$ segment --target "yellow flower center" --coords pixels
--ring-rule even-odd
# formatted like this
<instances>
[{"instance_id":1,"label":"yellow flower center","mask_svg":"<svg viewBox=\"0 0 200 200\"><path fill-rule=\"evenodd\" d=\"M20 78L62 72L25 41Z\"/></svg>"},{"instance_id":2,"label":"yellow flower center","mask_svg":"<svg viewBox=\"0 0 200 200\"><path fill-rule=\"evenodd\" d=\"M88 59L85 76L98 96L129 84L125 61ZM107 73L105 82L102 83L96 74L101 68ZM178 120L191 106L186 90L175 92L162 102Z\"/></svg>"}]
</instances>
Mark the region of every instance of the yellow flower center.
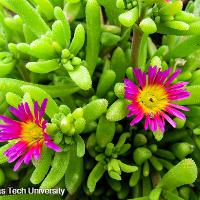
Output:
<instances>
[{"instance_id":1,"label":"yellow flower center","mask_svg":"<svg viewBox=\"0 0 200 200\"><path fill-rule=\"evenodd\" d=\"M160 85L152 85L144 87L143 90L140 90L137 100L140 105L146 114L149 114L153 119L154 114L162 110L167 106L168 102L168 96L164 88Z\"/></svg>"},{"instance_id":2,"label":"yellow flower center","mask_svg":"<svg viewBox=\"0 0 200 200\"><path fill-rule=\"evenodd\" d=\"M22 139L29 143L30 144L34 143L38 141L43 141L43 129L39 126L36 124L32 122L27 122L29 123L23 123L22 126L22 136L21 134Z\"/></svg>"}]
</instances>

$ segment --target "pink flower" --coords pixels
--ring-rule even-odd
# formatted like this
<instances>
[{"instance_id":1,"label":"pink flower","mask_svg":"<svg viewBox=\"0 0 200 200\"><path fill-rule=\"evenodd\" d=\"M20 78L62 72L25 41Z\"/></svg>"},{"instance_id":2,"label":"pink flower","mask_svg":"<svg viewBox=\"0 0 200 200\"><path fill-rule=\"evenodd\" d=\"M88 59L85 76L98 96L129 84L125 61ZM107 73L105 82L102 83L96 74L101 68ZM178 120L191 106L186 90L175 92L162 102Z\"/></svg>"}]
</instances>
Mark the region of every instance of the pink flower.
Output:
<instances>
[{"instance_id":1,"label":"pink flower","mask_svg":"<svg viewBox=\"0 0 200 200\"><path fill-rule=\"evenodd\" d=\"M125 98L132 102L127 107L130 112L128 113L128 117L135 116L135 118L131 121L130 125L132 126L141 121L145 117L144 127L146 131L150 125L151 131L156 132L159 128L163 133L165 129L165 120L169 122L175 129L176 123L171 119L169 115L172 115L181 119L184 120L185 116L180 110L188 111L189 109L187 107L178 105L172 103L175 101L187 98L191 94L183 87L189 83L187 82L180 82L175 84L171 84L174 79L180 74L181 70L180 69L176 70L170 77L171 68L164 71L162 71L157 67L149 67L148 75L140 69L133 69L134 75L138 82L139 86L138 86L131 81L127 79L124 80L125 88Z\"/></svg>"},{"instance_id":2,"label":"pink flower","mask_svg":"<svg viewBox=\"0 0 200 200\"><path fill-rule=\"evenodd\" d=\"M48 148L52 149L57 152L61 152L61 148L51 141L50 136L46 133L45 128L46 128L47 120L43 120L43 116L47 105L47 99L44 99L39 110L38 106L38 102L34 102L34 113L32 113L28 104L29 103L21 103L18 108L10 107L10 112L17 117L20 121L13 120L5 116L0 116L0 119L5 123L0 125L0 142L3 142L11 140L16 140L16 144L15 144L4 152L4 155L8 157L8 163L12 163L18 159L14 167L14 172L20 167L23 162L28 165L33 157L36 160L39 160L43 144L45 144Z\"/></svg>"}]
</instances>

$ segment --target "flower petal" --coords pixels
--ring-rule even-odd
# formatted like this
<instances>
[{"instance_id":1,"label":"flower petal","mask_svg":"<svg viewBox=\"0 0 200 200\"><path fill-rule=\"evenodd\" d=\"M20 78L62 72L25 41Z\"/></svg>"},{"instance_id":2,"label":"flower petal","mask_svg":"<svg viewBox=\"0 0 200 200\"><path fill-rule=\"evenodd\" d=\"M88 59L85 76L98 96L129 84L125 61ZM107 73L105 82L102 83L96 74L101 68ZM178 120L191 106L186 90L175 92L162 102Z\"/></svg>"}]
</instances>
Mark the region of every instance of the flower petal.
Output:
<instances>
[{"instance_id":1,"label":"flower petal","mask_svg":"<svg viewBox=\"0 0 200 200\"><path fill-rule=\"evenodd\" d=\"M137 80L139 84L142 88L145 87L146 83L146 73L141 71L141 69L139 69L133 68L133 72L135 77Z\"/></svg>"},{"instance_id":2,"label":"flower petal","mask_svg":"<svg viewBox=\"0 0 200 200\"><path fill-rule=\"evenodd\" d=\"M28 165L30 163L30 159L31 160L34 153L34 149L35 151L34 147L31 147L28 151L28 153L27 151L24 157L24 163Z\"/></svg>"},{"instance_id":3,"label":"flower petal","mask_svg":"<svg viewBox=\"0 0 200 200\"><path fill-rule=\"evenodd\" d=\"M141 114L136 116L131 122L130 125L132 126L137 123L141 121L144 115L142 112Z\"/></svg>"},{"instance_id":4,"label":"flower petal","mask_svg":"<svg viewBox=\"0 0 200 200\"><path fill-rule=\"evenodd\" d=\"M177 110L173 108L169 107L168 106L165 110L170 114L183 120L187 119L186 118L184 114Z\"/></svg>"},{"instance_id":5,"label":"flower petal","mask_svg":"<svg viewBox=\"0 0 200 200\"><path fill-rule=\"evenodd\" d=\"M41 106L39 114L39 120L41 120L45 112L48 100L49 99L45 98L42 103Z\"/></svg>"},{"instance_id":6,"label":"flower petal","mask_svg":"<svg viewBox=\"0 0 200 200\"><path fill-rule=\"evenodd\" d=\"M125 90L125 98L129 100L133 100L137 95L139 90L138 91L138 87L131 81L127 79L124 80Z\"/></svg>"},{"instance_id":7,"label":"flower petal","mask_svg":"<svg viewBox=\"0 0 200 200\"><path fill-rule=\"evenodd\" d=\"M156 66L154 67L150 66L148 72L148 83L149 85L153 84L157 73L157 67Z\"/></svg>"},{"instance_id":8,"label":"flower petal","mask_svg":"<svg viewBox=\"0 0 200 200\"><path fill-rule=\"evenodd\" d=\"M179 109L185 111L189 111L189 108L185 107L186 106L182 106L175 104L168 103L170 104L167 104L171 107Z\"/></svg>"},{"instance_id":9,"label":"flower petal","mask_svg":"<svg viewBox=\"0 0 200 200\"><path fill-rule=\"evenodd\" d=\"M49 148L57 152L61 152L61 148L53 142L51 141L45 141L45 145Z\"/></svg>"},{"instance_id":10,"label":"flower petal","mask_svg":"<svg viewBox=\"0 0 200 200\"><path fill-rule=\"evenodd\" d=\"M166 114L163 112L161 114L162 118L163 117L171 124L174 129L176 127L176 123Z\"/></svg>"},{"instance_id":11,"label":"flower petal","mask_svg":"<svg viewBox=\"0 0 200 200\"><path fill-rule=\"evenodd\" d=\"M24 159L24 156L22 156L16 163L13 169L13 171L17 171L22 164Z\"/></svg>"},{"instance_id":12,"label":"flower petal","mask_svg":"<svg viewBox=\"0 0 200 200\"><path fill-rule=\"evenodd\" d=\"M170 77L165 83L164 85L167 86L172 83L173 80L180 74L182 70L181 69L177 69Z\"/></svg>"},{"instance_id":13,"label":"flower petal","mask_svg":"<svg viewBox=\"0 0 200 200\"><path fill-rule=\"evenodd\" d=\"M34 103L34 111L35 123L38 124L39 122L39 117L38 119L39 116L38 109L39 105L38 107L38 103L36 100Z\"/></svg>"}]
</instances>

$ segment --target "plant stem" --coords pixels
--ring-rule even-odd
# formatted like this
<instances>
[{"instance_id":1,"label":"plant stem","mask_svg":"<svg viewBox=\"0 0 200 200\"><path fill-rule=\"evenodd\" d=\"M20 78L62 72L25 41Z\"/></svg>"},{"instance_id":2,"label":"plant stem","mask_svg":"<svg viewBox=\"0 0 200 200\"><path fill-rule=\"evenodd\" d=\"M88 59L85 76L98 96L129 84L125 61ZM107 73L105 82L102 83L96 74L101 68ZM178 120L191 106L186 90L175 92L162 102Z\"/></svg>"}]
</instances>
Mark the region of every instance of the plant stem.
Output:
<instances>
[{"instance_id":1,"label":"plant stem","mask_svg":"<svg viewBox=\"0 0 200 200\"><path fill-rule=\"evenodd\" d=\"M140 16L138 20L135 24L133 28L132 46L131 49L131 66L135 68L136 68L140 67L138 65L139 56L141 55L139 55L141 42L143 33L140 31L139 26L139 25L141 21L144 17L146 12L146 8L143 8L141 11L141 12Z\"/></svg>"},{"instance_id":2,"label":"plant stem","mask_svg":"<svg viewBox=\"0 0 200 200\"><path fill-rule=\"evenodd\" d=\"M78 193L76 193L72 195L68 194L65 199L66 200L76 200L78 195L76 194Z\"/></svg>"},{"instance_id":3,"label":"plant stem","mask_svg":"<svg viewBox=\"0 0 200 200\"><path fill-rule=\"evenodd\" d=\"M135 68L138 68L138 61L139 55L140 45L142 37L142 34L137 25L134 26L132 41L131 59L131 66Z\"/></svg>"},{"instance_id":4,"label":"plant stem","mask_svg":"<svg viewBox=\"0 0 200 200\"><path fill-rule=\"evenodd\" d=\"M17 68L21 76L24 81L30 82L30 79L29 74L23 63L19 61L17 64Z\"/></svg>"}]
</instances>

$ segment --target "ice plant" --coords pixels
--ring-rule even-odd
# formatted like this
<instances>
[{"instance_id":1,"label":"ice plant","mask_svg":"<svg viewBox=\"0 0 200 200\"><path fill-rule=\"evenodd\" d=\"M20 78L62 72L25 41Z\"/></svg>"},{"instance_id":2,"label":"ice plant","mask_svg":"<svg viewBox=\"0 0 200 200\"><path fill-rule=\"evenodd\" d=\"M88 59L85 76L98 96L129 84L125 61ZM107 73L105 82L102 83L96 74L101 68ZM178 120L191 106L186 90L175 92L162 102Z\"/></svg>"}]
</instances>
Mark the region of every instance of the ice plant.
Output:
<instances>
[{"instance_id":1,"label":"ice plant","mask_svg":"<svg viewBox=\"0 0 200 200\"><path fill-rule=\"evenodd\" d=\"M138 82L139 86L138 86L131 81L127 79L124 80L125 86L125 98L131 102L127 107L130 112L129 112L127 117L136 116L130 123L131 126L139 122L145 117L144 127L146 131L150 127L153 132L158 130L158 127L163 133L165 129L165 120L169 122L175 129L176 123L172 120L169 114L184 120L185 116L180 110L188 111L189 109L187 107L178 105L172 103L175 101L187 98L191 94L183 87L189 83L187 82L180 82L172 85L172 81L180 74L181 70L180 69L176 70L170 77L171 67L166 70L162 72L160 68L156 67L149 67L148 75L140 69L133 69L134 75Z\"/></svg>"},{"instance_id":2,"label":"ice plant","mask_svg":"<svg viewBox=\"0 0 200 200\"><path fill-rule=\"evenodd\" d=\"M23 162L28 165L33 157L36 160L38 160L40 156L43 144L45 144L48 148L52 149L57 152L61 151L61 148L51 141L50 136L46 133L45 128L46 128L47 120L44 120L43 117L47 104L48 99L44 99L39 110L38 101L34 102L34 111L32 112L27 102L19 104L18 108L10 107L10 112L21 121L17 121L1 115L0 119L5 123L0 125L0 142L3 142L11 140L16 140L16 144L15 144L4 152L4 155L8 157L8 162L11 163L18 159L14 167L14 172L20 167Z\"/></svg>"}]
</instances>

